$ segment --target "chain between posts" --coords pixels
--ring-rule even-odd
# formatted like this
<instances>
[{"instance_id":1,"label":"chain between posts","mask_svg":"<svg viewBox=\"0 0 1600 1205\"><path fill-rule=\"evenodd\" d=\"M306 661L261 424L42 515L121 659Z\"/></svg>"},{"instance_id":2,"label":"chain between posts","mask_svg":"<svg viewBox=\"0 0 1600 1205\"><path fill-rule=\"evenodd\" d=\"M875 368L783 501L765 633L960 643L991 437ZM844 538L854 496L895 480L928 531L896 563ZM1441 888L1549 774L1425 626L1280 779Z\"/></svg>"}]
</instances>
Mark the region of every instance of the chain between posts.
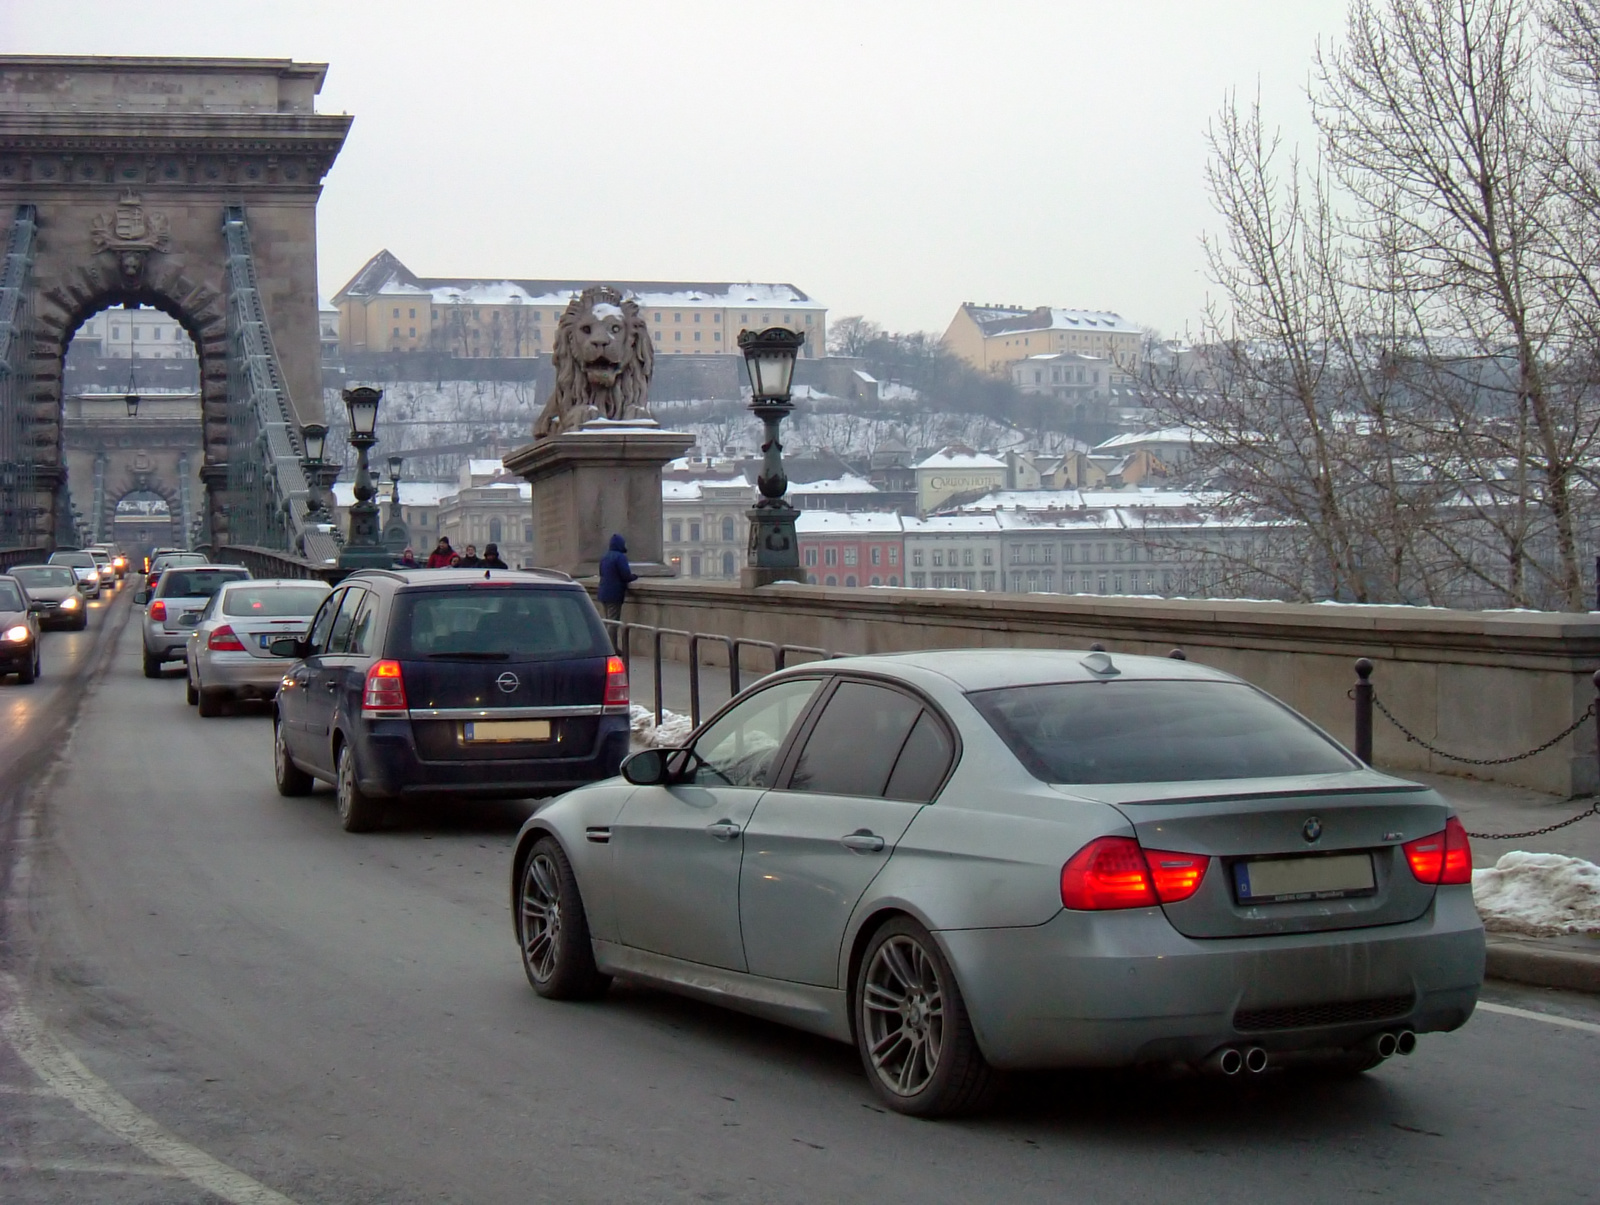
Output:
<instances>
[{"instance_id":1,"label":"chain between posts","mask_svg":"<svg viewBox=\"0 0 1600 1205\"><path fill-rule=\"evenodd\" d=\"M1370 681L1374 666L1370 660L1362 657L1355 666L1359 681L1347 694L1356 703L1355 730L1357 755L1365 764L1372 765L1372 712L1375 707L1410 743L1414 743L1436 756L1465 765L1482 766L1504 765L1528 759L1548 750L1574 733L1588 721L1600 715L1600 670L1592 676L1598 696L1579 717L1558 734L1528 751L1502 758L1466 758L1440 749L1416 734L1399 721L1377 695ZM1489 840L1522 839L1546 834L1569 826L1592 815L1600 815L1600 799L1583 811L1565 820L1531 830L1507 833L1467 832L1469 838Z\"/></svg>"}]
</instances>

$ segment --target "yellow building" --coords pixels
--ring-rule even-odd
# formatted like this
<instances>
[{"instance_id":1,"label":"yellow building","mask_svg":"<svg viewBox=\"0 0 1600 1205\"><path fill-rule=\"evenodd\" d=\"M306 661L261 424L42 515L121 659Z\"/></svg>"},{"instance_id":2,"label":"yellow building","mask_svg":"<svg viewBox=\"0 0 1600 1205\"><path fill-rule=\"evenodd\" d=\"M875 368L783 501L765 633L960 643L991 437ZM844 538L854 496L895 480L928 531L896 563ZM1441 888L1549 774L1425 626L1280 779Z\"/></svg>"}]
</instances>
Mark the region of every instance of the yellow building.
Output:
<instances>
[{"instance_id":1,"label":"yellow building","mask_svg":"<svg viewBox=\"0 0 1600 1205\"><path fill-rule=\"evenodd\" d=\"M778 326L806 333L803 357L825 356L827 308L789 284L530 280L486 280L417 277L386 249L371 259L332 299L340 314L340 341L343 352L437 352L462 358L531 357L550 349L560 317L572 296L594 283L610 283L638 302L658 354L738 354L737 337L742 330Z\"/></svg>"},{"instance_id":2,"label":"yellow building","mask_svg":"<svg viewBox=\"0 0 1600 1205\"><path fill-rule=\"evenodd\" d=\"M1032 308L984 305L968 302L960 307L941 340L945 347L981 371L1008 375L1013 365L1032 356L1062 353L1109 359L1114 374L1108 384L1119 384L1138 375L1143 334L1140 328L1115 313L1047 307Z\"/></svg>"}]
</instances>

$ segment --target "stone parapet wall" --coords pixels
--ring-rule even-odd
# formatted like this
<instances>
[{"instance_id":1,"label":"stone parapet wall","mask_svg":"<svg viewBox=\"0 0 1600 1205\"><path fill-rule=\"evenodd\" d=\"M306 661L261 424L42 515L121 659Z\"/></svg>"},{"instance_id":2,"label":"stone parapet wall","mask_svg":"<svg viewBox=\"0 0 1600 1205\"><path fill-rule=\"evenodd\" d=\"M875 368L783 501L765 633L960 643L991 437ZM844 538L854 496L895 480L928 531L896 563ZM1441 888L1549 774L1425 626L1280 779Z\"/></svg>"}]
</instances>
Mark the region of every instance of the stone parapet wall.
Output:
<instances>
[{"instance_id":1,"label":"stone parapet wall","mask_svg":"<svg viewBox=\"0 0 1600 1205\"><path fill-rule=\"evenodd\" d=\"M735 587L641 580L631 588L625 620L662 627L824 648L837 653L866 654L955 647L1084 648L1097 641L1113 652L1162 655L1181 647L1191 660L1232 672L1283 699L1348 745L1353 744L1353 662L1364 655L1375 663L1373 681L1379 697L1419 736L1452 753L1481 758L1508 756L1537 746L1572 723L1596 697L1591 675L1600 667L1600 616L1596 615L1072 596L778 586L752 592ZM1408 743L1382 715L1374 719L1374 757L1379 768L1472 775L1565 796L1593 792L1597 784L1595 728L1591 723L1536 757L1498 767L1464 767ZM712 665L720 650L708 646L703 660ZM770 669L751 659L749 669Z\"/></svg>"}]
</instances>

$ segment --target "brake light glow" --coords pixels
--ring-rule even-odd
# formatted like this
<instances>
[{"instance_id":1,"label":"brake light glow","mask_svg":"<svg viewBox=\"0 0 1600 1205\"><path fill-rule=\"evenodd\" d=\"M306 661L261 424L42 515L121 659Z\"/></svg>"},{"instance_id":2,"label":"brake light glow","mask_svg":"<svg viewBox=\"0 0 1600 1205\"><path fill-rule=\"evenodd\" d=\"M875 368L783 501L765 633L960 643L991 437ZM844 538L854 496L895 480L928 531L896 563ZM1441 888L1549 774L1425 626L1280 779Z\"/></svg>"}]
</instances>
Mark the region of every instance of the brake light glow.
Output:
<instances>
[{"instance_id":1,"label":"brake light glow","mask_svg":"<svg viewBox=\"0 0 1600 1205\"><path fill-rule=\"evenodd\" d=\"M1108 910L1145 907L1178 902L1195 894L1203 881L1211 858L1201 855L1142 849L1136 838L1121 836L1100 837L1083 848L1062 868L1061 895L1063 906L1075 910Z\"/></svg>"},{"instance_id":2,"label":"brake light glow","mask_svg":"<svg viewBox=\"0 0 1600 1205\"><path fill-rule=\"evenodd\" d=\"M626 707L630 704L629 682L626 666L621 657L614 655L608 658L606 669L606 680L603 701L604 706L615 706Z\"/></svg>"},{"instance_id":3,"label":"brake light glow","mask_svg":"<svg viewBox=\"0 0 1600 1205\"><path fill-rule=\"evenodd\" d=\"M1471 883L1472 863L1469 838L1458 817L1449 817L1444 830L1406 843L1402 847L1413 876L1421 883L1433 885L1458 885Z\"/></svg>"},{"instance_id":4,"label":"brake light glow","mask_svg":"<svg viewBox=\"0 0 1600 1205\"><path fill-rule=\"evenodd\" d=\"M207 649L214 651L242 652L246 649L230 625L224 624L214 630L207 639Z\"/></svg>"},{"instance_id":5,"label":"brake light glow","mask_svg":"<svg viewBox=\"0 0 1600 1205\"><path fill-rule=\"evenodd\" d=\"M383 711L404 711L408 707L400 663L393 660L383 660L375 663L368 671L365 681L362 706L364 712Z\"/></svg>"},{"instance_id":6,"label":"brake light glow","mask_svg":"<svg viewBox=\"0 0 1600 1205\"><path fill-rule=\"evenodd\" d=\"M165 602L161 600L156 600L150 604L149 613L149 619L153 621L165 621L167 617L167 608Z\"/></svg>"}]
</instances>

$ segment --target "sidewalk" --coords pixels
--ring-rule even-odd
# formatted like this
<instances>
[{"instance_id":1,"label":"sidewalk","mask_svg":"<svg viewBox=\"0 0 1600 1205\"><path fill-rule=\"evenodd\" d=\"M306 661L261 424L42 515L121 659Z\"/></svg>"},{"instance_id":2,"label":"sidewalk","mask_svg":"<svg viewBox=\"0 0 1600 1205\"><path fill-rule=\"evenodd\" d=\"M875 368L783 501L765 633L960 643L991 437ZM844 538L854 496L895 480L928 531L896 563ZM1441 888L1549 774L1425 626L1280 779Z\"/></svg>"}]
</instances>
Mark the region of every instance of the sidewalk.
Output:
<instances>
[{"instance_id":1,"label":"sidewalk","mask_svg":"<svg viewBox=\"0 0 1600 1205\"><path fill-rule=\"evenodd\" d=\"M1452 802L1469 832L1522 832L1567 819L1590 805L1592 799L1568 800L1527 789L1454 776L1414 772L1396 772L1397 776L1428 784ZM1489 935L1488 973L1491 977L1544 986L1600 993L1600 934L1541 939L1494 933ZM1503 854L1514 850L1561 854L1600 864L1600 816L1591 816L1568 827L1536 837L1504 840L1472 838L1475 868L1492 867ZM686 662L663 660L663 707L686 716L690 710L690 675ZM702 721L730 698L727 668L706 666L700 670L701 717ZM654 675L648 654L634 656L630 672L632 701L651 710L654 705ZM758 671L745 671L741 684L747 687L762 676Z\"/></svg>"}]
</instances>

